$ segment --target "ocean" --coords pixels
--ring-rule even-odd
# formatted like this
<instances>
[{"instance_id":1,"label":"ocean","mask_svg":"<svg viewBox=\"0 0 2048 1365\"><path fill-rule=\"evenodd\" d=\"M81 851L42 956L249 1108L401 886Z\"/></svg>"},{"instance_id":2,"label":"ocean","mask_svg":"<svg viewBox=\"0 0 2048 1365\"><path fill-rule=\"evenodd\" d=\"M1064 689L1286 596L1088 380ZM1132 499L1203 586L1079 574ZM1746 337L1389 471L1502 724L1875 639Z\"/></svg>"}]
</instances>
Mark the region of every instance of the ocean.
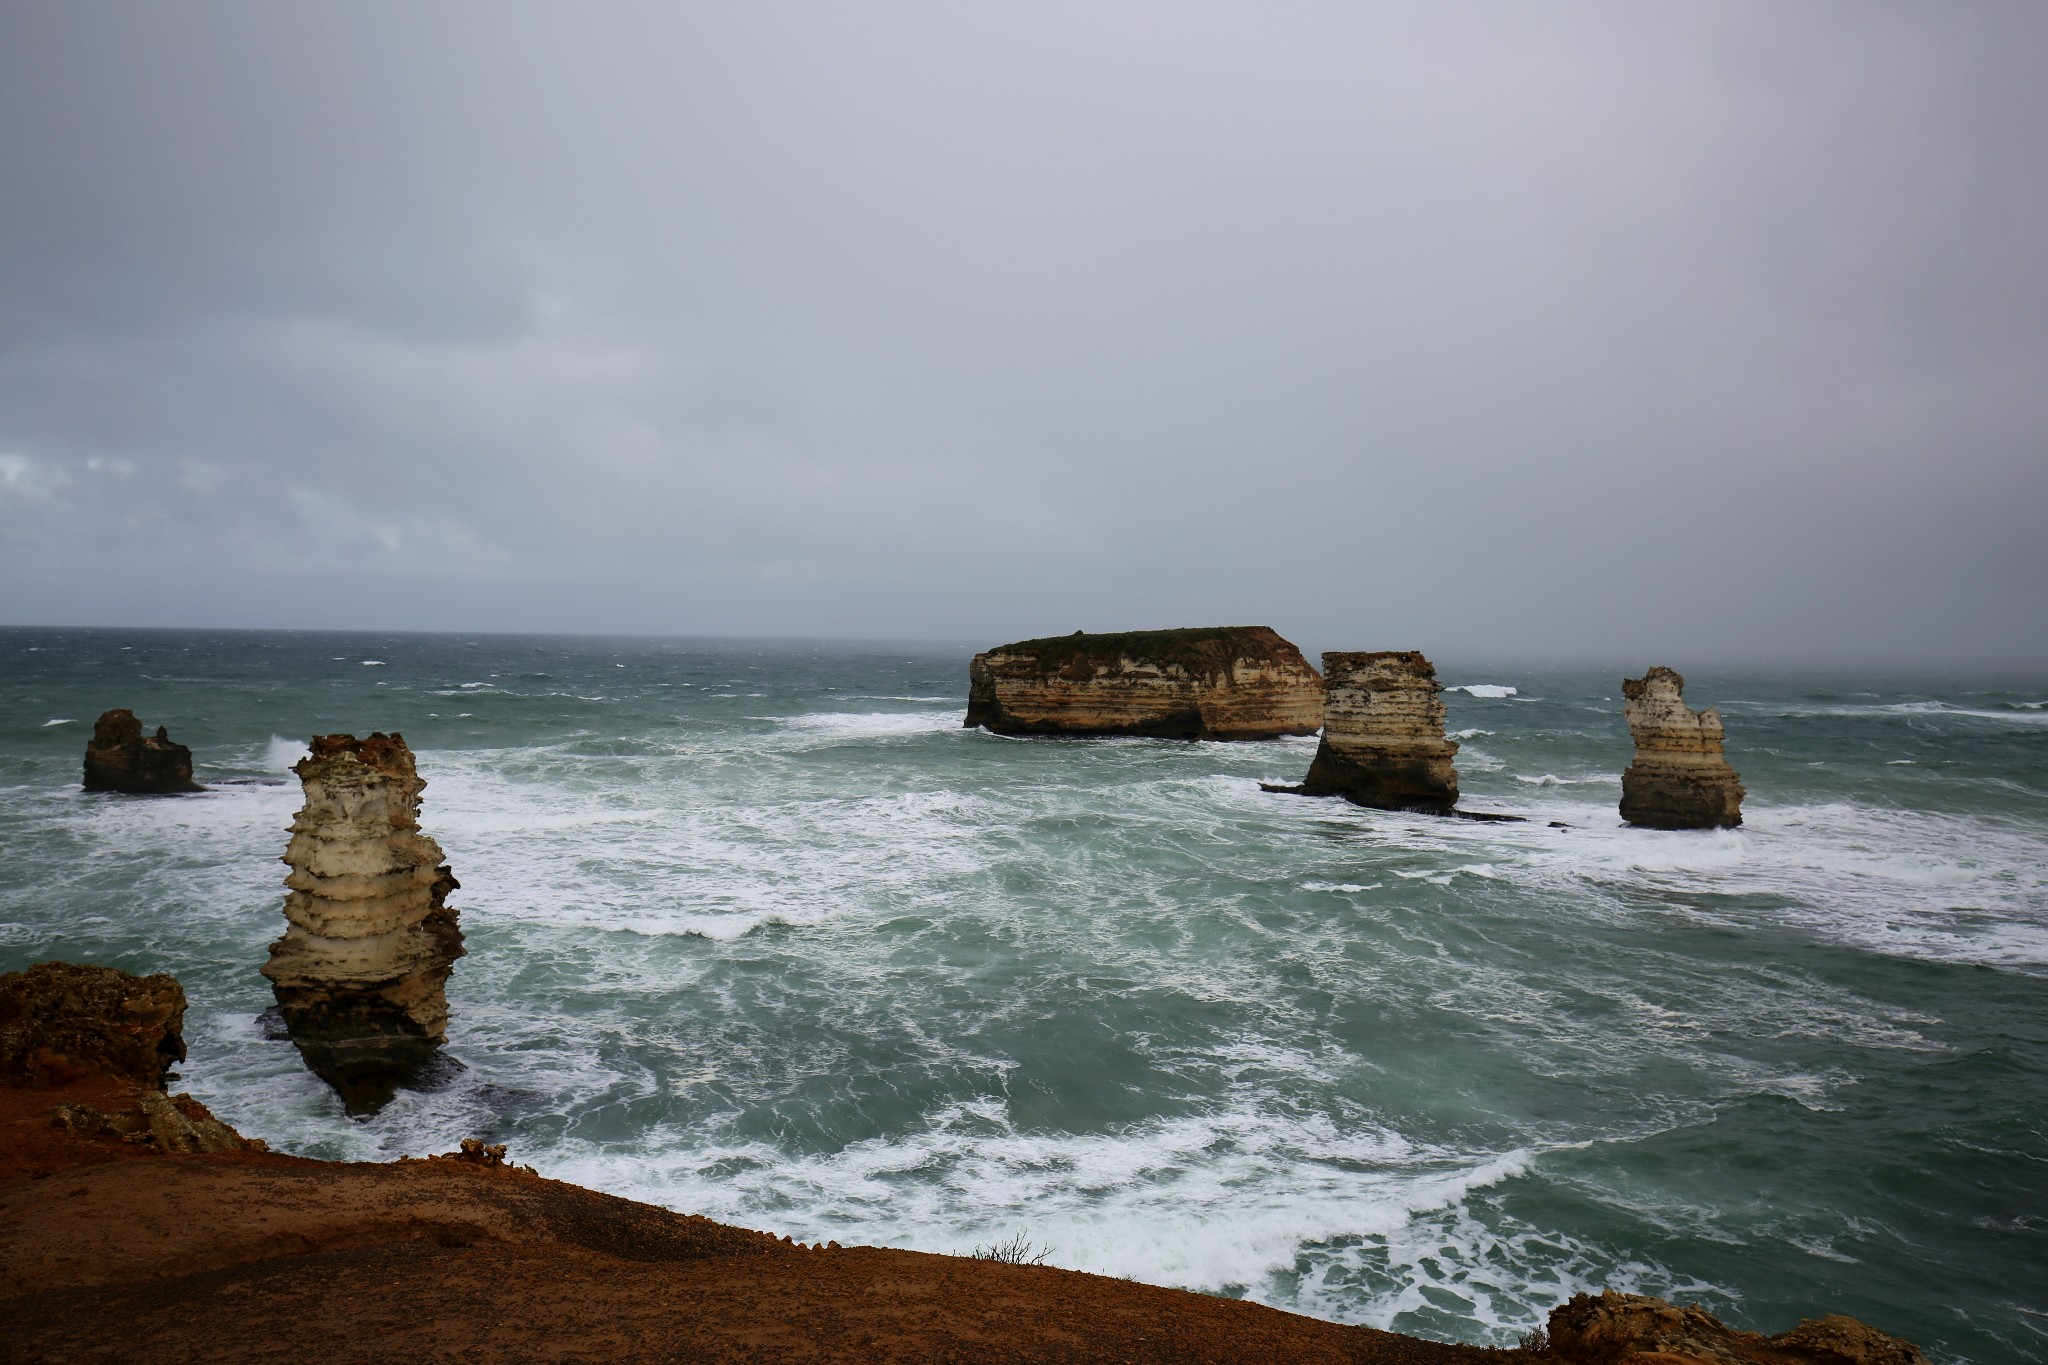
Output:
<instances>
[{"instance_id":1,"label":"ocean","mask_svg":"<svg viewBox=\"0 0 2048 1365\"><path fill-rule=\"evenodd\" d=\"M1525 824L1442 820L1267 793L1259 782L1294 782L1307 770L1313 739L1226 743L1000 738L961 727L971 645L330 633L0 629L0 972L61 958L176 974L191 1000L182 1088L277 1149L324 1158L378 1160L450 1149L464 1136L504 1143L543 1174L800 1239L955 1252L1022 1238L1050 1263L1245 1298L1340 1321L1501 1345L1537 1324L1553 1304L1584 1288L1614 1287L1698 1302L1728 1321L1782 1331L1803 1315L1844 1311L1921 1343L1937 1360L2048 1361L2048 669L1689 668L1682 657L1583 665L1439 657L1467 804L1530 817ZM272 1003L259 967L280 929L285 828L300 802L290 768L308 735L401 730L426 776L422 826L447 851L469 950L451 978L449 1053L463 1065L432 1091L351 1119L258 1017ZM1718 706L1749 794L1737 831L1656 832L1623 828L1615 811L1628 745L1619 681L1651 662L1679 667L1690 704ZM93 719L117 705L193 748L203 795L93 796L78 789ZM1410 640L1313 642L1316 647L1410 647Z\"/></svg>"}]
</instances>

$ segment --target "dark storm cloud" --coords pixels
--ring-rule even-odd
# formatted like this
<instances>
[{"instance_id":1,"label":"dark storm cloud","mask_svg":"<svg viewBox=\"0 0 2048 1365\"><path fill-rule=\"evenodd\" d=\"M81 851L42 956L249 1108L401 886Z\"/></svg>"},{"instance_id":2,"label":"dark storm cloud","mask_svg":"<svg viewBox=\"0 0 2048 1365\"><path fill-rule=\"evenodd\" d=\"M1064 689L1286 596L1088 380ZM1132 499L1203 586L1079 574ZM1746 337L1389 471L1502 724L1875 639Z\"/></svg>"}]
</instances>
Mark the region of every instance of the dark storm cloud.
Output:
<instances>
[{"instance_id":1,"label":"dark storm cloud","mask_svg":"<svg viewBox=\"0 0 2048 1365\"><path fill-rule=\"evenodd\" d=\"M0 53L0 618L18 620L1009 637L1046 630L1260 619L1314 646L1705 653L2042 651L2048 400L2048 104L2033 70L2048 17L2037 5L1099 6L108 6L6 2Z\"/></svg>"}]
</instances>

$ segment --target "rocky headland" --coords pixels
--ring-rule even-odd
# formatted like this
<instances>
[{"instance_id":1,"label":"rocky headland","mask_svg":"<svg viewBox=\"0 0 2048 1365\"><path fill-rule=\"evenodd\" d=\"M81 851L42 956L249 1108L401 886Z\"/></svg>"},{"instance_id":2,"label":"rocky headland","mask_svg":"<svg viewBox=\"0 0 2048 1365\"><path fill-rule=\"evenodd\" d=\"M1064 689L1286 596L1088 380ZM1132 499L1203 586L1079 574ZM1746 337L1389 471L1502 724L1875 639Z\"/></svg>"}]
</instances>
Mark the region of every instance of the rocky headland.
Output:
<instances>
[{"instance_id":1,"label":"rocky headland","mask_svg":"<svg viewBox=\"0 0 2048 1365\"><path fill-rule=\"evenodd\" d=\"M1315 733L1322 723L1322 681L1296 647L1265 626L1075 634L1015 642L976 655L970 666L970 695L965 725L1007 735L1111 735L1187 739L1262 739Z\"/></svg>"},{"instance_id":2,"label":"rocky headland","mask_svg":"<svg viewBox=\"0 0 2048 1365\"><path fill-rule=\"evenodd\" d=\"M57 1096L55 1103L30 1102L46 1119L42 1131L9 1130L0 1144L32 1167L55 1149L185 1154L264 1150L263 1143L244 1140L188 1094L166 1095L170 1069L187 1056L181 1029L187 1001L179 981L166 974L139 977L111 968L50 962L0 976L0 1087L9 1093Z\"/></svg>"},{"instance_id":3,"label":"rocky headland","mask_svg":"<svg viewBox=\"0 0 2048 1365\"><path fill-rule=\"evenodd\" d=\"M457 910L444 902L458 885L437 844L418 829L420 796L425 784L401 735L376 733L363 741L347 734L314 737L309 755L295 766L305 797L283 859L288 865L285 934L273 943L263 972L272 982L286 1028L309 1068L336 1088L352 1110L374 1109L433 1059L446 1034L445 982L463 949Z\"/></svg>"},{"instance_id":4,"label":"rocky headland","mask_svg":"<svg viewBox=\"0 0 2048 1365\"><path fill-rule=\"evenodd\" d=\"M193 779L193 766L190 748L170 741L165 727L159 726L154 735L145 735L140 721L126 707L105 711L98 719L84 755L83 784L85 790L139 794L168 794L204 790Z\"/></svg>"},{"instance_id":5,"label":"rocky headland","mask_svg":"<svg viewBox=\"0 0 2048 1365\"><path fill-rule=\"evenodd\" d=\"M276 1154L236 1134L187 1095L168 1100L146 1079L183 1046L174 1024L184 1000L173 979L50 964L0 978L0 1038L9 1069L0 1074L0 1357L11 1361L254 1362L520 1361L693 1362L1071 1362L1346 1362L1357 1365L1926 1365L1915 1347L1846 1317L1820 1317L1771 1338L1729 1328L1701 1310L1622 1294L1574 1297L1520 1348L1484 1350L1326 1322L1254 1304L1037 1265L830 1243L813 1246L548 1180L473 1139L448 1156L386 1163L328 1163ZM205 1142L77 1120L78 1113L139 1113L153 1098L188 1118Z\"/></svg>"},{"instance_id":6,"label":"rocky headland","mask_svg":"<svg viewBox=\"0 0 2048 1365\"><path fill-rule=\"evenodd\" d=\"M1741 802L1745 792L1738 775L1723 756L1724 730L1717 710L1691 711L1683 701L1684 677L1668 667L1651 667L1643 678L1623 680L1625 714L1635 745L1634 759L1623 774L1620 813L1625 823L1657 829L1732 828L1741 824Z\"/></svg>"},{"instance_id":7,"label":"rocky headland","mask_svg":"<svg viewBox=\"0 0 2048 1365\"><path fill-rule=\"evenodd\" d=\"M1338 796L1370 808L1443 814L1453 813L1460 794L1453 760L1459 746L1445 737L1442 688L1427 657L1416 651L1323 653L1324 732L1306 778L1298 787L1268 788L1302 795Z\"/></svg>"}]
</instances>

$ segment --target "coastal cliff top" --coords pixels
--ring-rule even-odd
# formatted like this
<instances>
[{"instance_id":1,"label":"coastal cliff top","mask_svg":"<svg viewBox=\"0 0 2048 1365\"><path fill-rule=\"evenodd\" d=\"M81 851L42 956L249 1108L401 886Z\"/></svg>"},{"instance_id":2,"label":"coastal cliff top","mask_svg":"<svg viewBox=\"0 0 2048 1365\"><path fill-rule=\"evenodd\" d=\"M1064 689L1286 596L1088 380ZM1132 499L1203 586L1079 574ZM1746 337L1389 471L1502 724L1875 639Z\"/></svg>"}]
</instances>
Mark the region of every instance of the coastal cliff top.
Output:
<instances>
[{"instance_id":1,"label":"coastal cliff top","mask_svg":"<svg viewBox=\"0 0 2048 1365\"><path fill-rule=\"evenodd\" d=\"M116 1066L77 1067L75 1079L0 1087L0 1354L11 1360L326 1362L553 1360L737 1363L751 1361L1221 1365L1244 1360L1399 1365L1927 1365L1915 1347L1845 1317L1822 1317L1770 1338L1729 1328L1699 1309L1631 1295L1573 1296L1519 1350L1462 1346L1314 1319L1257 1304L995 1257L958 1257L878 1247L811 1246L547 1179L476 1138L446 1156L386 1163L323 1162L277 1154L236 1133L189 1096L166 1097ZM109 984L143 991L176 980L48 963L36 980L85 972L105 984L16 1019L20 1044L46 1051L127 1013ZM20 992L28 974L0 979Z\"/></svg>"},{"instance_id":2,"label":"coastal cliff top","mask_svg":"<svg viewBox=\"0 0 2048 1365\"><path fill-rule=\"evenodd\" d=\"M1092 672L1098 666L1126 659L1179 670L1194 676L1213 676L1229 672L1233 664L1245 661L1265 662L1317 676L1297 647L1267 626L1234 626L1100 633L1076 632L1070 635L1030 639L997 646L985 652L985 657L1003 656L1011 668L1028 658L1041 673L1056 674L1083 667Z\"/></svg>"}]
</instances>

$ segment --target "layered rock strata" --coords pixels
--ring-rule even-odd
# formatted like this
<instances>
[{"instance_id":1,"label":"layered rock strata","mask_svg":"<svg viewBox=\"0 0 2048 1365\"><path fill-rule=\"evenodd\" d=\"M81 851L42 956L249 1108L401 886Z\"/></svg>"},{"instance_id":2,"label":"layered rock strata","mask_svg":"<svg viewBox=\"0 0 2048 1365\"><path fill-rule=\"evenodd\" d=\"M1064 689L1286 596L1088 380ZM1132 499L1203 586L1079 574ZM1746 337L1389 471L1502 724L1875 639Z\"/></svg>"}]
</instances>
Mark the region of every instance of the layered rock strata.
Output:
<instances>
[{"instance_id":1,"label":"layered rock strata","mask_svg":"<svg viewBox=\"0 0 2048 1365\"><path fill-rule=\"evenodd\" d=\"M1741 802L1745 792L1738 775L1723 756L1724 728L1716 710L1690 711L1682 699L1684 680L1675 670L1660 666L1650 668L1642 679L1624 679L1625 714L1635 745L1634 760L1623 774L1620 813L1626 823L1658 829L1726 828L1741 825Z\"/></svg>"},{"instance_id":2,"label":"layered rock strata","mask_svg":"<svg viewBox=\"0 0 2048 1365\"><path fill-rule=\"evenodd\" d=\"M86 790L147 794L177 793L204 790L193 781L190 748L170 741L165 727L158 727L153 736L145 736L140 721L126 707L107 711L98 718L84 756L83 785Z\"/></svg>"},{"instance_id":3,"label":"layered rock strata","mask_svg":"<svg viewBox=\"0 0 2048 1365\"><path fill-rule=\"evenodd\" d=\"M976 655L970 666L970 696L965 725L1007 735L1115 735L1189 739L1255 739L1314 734L1322 722L1322 681L1297 648L1267 627L1232 627L1073 635L1015 642Z\"/></svg>"},{"instance_id":4,"label":"layered rock strata","mask_svg":"<svg viewBox=\"0 0 2048 1365\"><path fill-rule=\"evenodd\" d=\"M444 900L458 885L437 844L418 829L419 796L425 785L401 736L378 733L359 741L349 734L315 737L308 757L295 766L306 796L283 860L289 865L286 934L272 944L264 975L272 981L287 1030L309 1068L336 1088L352 1110L375 1109L434 1057L444 1038L447 1018L445 982L463 949L457 911Z\"/></svg>"},{"instance_id":5,"label":"layered rock strata","mask_svg":"<svg viewBox=\"0 0 2048 1365\"><path fill-rule=\"evenodd\" d=\"M1303 795L1339 795L1357 804L1378 809L1451 813L1460 795L1453 760L1459 746L1444 736L1444 707L1432 664L1415 651L1330 652L1322 655L1324 679L1324 734L1307 776L1299 787L1286 789Z\"/></svg>"}]
</instances>

